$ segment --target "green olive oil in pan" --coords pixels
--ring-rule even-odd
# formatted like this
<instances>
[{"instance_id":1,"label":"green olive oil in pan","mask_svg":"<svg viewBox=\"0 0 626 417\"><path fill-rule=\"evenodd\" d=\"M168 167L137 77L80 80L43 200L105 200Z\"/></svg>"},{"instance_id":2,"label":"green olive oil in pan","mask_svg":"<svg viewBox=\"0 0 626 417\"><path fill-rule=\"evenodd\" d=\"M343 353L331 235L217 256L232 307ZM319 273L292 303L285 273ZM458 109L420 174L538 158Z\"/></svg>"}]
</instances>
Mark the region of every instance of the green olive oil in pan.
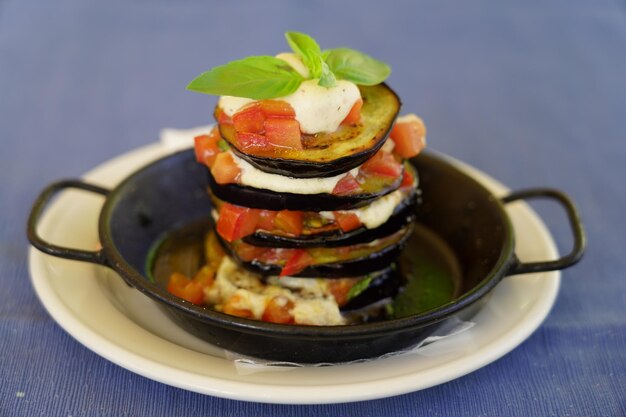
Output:
<instances>
[{"instance_id":1,"label":"green olive oil in pan","mask_svg":"<svg viewBox=\"0 0 626 417\"><path fill-rule=\"evenodd\" d=\"M387 307L388 318L398 318L417 314L445 304L459 295L462 279L460 266L454 254L445 241L424 226L417 224L414 233L408 241L397 262L397 266L406 279L406 284ZM171 274L177 271L191 277L201 268L205 261L204 248L204 240L211 226L207 222L191 224L176 230L158 241L153 247L146 266L148 275L156 284L166 287Z\"/></svg>"}]
</instances>

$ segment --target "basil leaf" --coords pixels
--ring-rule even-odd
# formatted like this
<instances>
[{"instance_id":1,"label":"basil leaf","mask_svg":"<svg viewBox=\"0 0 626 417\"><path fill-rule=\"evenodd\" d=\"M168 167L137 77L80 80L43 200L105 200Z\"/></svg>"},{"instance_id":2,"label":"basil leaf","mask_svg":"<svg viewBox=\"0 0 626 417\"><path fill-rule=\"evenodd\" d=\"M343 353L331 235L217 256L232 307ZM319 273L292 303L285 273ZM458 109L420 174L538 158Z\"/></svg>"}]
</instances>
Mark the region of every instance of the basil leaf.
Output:
<instances>
[{"instance_id":1,"label":"basil leaf","mask_svg":"<svg viewBox=\"0 0 626 417\"><path fill-rule=\"evenodd\" d=\"M374 276L370 275L365 278L359 281L350 288L347 295L347 300L350 300L354 298L359 295L368 288Z\"/></svg>"},{"instance_id":2,"label":"basil leaf","mask_svg":"<svg viewBox=\"0 0 626 417\"><path fill-rule=\"evenodd\" d=\"M325 60L328 65L337 78L350 81L360 85L375 85L384 81L391 74L391 68L386 64L358 51L347 48L338 48L330 50Z\"/></svg>"},{"instance_id":3,"label":"basil leaf","mask_svg":"<svg viewBox=\"0 0 626 417\"><path fill-rule=\"evenodd\" d=\"M336 78L326 62L322 62L322 73L318 84L323 87L328 87L326 88L332 87L336 85Z\"/></svg>"},{"instance_id":4,"label":"basil leaf","mask_svg":"<svg viewBox=\"0 0 626 417\"><path fill-rule=\"evenodd\" d=\"M285 35L287 42L292 49L300 58L309 70L310 76L312 78L318 78L322 76L322 61L320 47L314 39L308 35L297 32L286 32Z\"/></svg>"},{"instance_id":5,"label":"basil leaf","mask_svg":"<svg viewBox=\"0 0 626 417\"><path fill-rule=\"evenodd\" d=\"M303 80L302 76L283 60L269 56L255 56L238 60L212 69L193 79L186 89L206 94L235 96L256 99L271 99L285 96L295 92Z\"/></svg>"}]
</instances>

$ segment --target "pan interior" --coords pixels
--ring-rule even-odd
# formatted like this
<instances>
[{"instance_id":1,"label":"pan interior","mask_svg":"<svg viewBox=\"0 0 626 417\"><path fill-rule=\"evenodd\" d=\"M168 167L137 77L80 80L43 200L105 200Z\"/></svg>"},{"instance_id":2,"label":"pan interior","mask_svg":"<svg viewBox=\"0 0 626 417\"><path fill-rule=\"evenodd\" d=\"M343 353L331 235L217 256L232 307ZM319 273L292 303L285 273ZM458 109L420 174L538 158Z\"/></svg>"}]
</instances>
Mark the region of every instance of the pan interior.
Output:
<instances>
[{"instance_id":1,"label":"pan interior","mask_svg":"<svg viewBox=\"0 0 626 417\"><path fill-rule=\"evenodd\" d=\"M195 162L193 151L183 151L156 162L132 175L113 192L103 210L101 221L101 233L109 243L110 249L118 267L135 275L140 274L145 279L152 279L146 268L147 262L154 254L154 249L163 237L190 224L207 223L210 218L211 204L206 191L206 177L205 168ZM440 255L447 259L448 271L459 277L454 279L454 296L466 293L494 274L511 237L510 225L499 201L474 180L444 160L428 153L424 153L412 161L416 165L420 180L421 202L418 209L418 221L421 228L436 238L450 255ZM433 256L428 254L423 245L409 245L405 251L404 259L417 259Z\"/></svg>"}]
</instances>

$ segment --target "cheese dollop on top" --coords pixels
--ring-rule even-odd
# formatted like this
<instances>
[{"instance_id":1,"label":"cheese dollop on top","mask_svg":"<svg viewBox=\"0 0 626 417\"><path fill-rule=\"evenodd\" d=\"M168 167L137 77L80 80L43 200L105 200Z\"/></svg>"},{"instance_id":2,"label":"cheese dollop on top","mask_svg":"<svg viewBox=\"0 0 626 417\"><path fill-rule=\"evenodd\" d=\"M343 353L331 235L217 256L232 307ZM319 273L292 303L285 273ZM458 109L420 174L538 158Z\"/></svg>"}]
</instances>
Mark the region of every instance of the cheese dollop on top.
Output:
<instances>
[{"instance_id":1,"label":"cheese dollop on top","mask_svg":"<svg viewBox=\"0 0 626 417\"><path fill-rule=\"evenodd\" d=\"M295 119L299 122L301 132L308 134L313 134L323 132L334 132L346 117L354 105L361 97L358 86L351 82L343 80L337 80L336 85L332 87L325 87L318 85L319 79L312 79L303 81L295 92L287 96L274 99L287 102L293 107L296 115ZM239 109L256 100L247 98L227 96L221 96L217 104L227 116L232 117ZM304 76L308 76L308 70L302 64L298 57L293 54L286 53L277 55Z\"/></svg>"}]
</instances>

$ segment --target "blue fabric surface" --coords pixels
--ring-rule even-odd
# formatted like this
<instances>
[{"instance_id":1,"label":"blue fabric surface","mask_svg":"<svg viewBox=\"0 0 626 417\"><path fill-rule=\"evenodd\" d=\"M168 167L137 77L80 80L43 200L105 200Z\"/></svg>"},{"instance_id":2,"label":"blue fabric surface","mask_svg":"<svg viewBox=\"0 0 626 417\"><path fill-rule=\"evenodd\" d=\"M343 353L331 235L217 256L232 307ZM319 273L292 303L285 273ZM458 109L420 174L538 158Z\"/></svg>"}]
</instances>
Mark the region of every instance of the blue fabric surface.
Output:
<instances>
[{"instance_id":1,"label":"blue fabric surface","mask_svg":"<svg viewBox=\"0 0 626 417\"><path fill-rule=\"evenodd\" d=\"M626 162L626 11L623 1L528 1L511 4L495 1L453 2L381 1L239 2L127 2L0 0L0 265L0 416L164 416L168 415L263 416L626 416L626 220ZM590 244L585 260L565 272L558 300L543 326L513 352L472 374L433 388L396 397L359 403L316 406L285 406L239 402L191 393L143 378L108 362L77 343L54 323L40 304L29 283L25 218L36 193L55 178L78 176L96 164L155 140L161 127L187 127L208 123L214 99L184 91L186 83L204 69L250 54L274 54L284 49L283 31L298 30L312 34L325 47L348 45L391 63L394 70L389 82L401 95L405 110L420 114L428 124L430 147L468 162L515 189L539 185L559 188L569 193L581 209ZM569 249L570 234L562 213L548 204L537 206L563 252Z\"/></svg>"}]
</instances>

